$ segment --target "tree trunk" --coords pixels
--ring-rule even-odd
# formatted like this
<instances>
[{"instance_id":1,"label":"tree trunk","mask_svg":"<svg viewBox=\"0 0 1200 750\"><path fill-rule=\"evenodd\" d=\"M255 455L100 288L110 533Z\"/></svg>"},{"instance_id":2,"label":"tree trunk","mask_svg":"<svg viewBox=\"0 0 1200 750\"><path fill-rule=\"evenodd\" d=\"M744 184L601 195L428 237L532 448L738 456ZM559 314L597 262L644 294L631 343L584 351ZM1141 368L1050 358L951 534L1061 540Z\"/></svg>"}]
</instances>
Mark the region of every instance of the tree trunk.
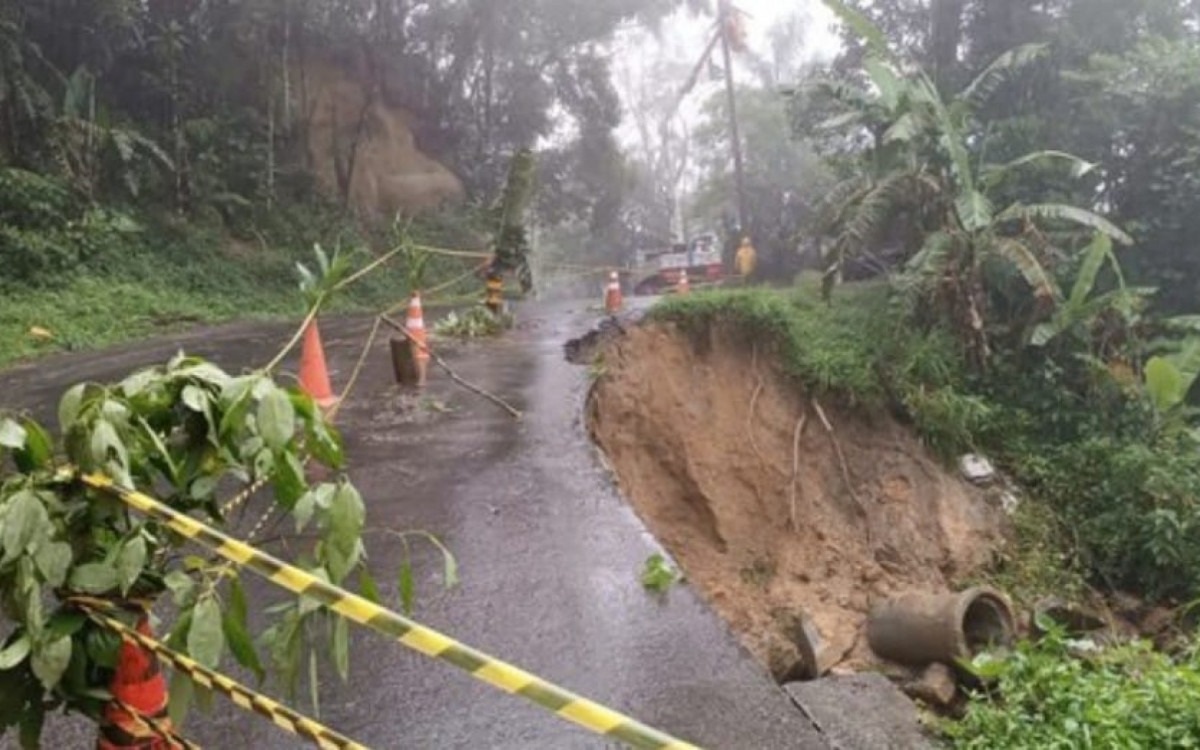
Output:
<instances>
[{"instance_id":1,"label":"tree trunk","mask_svg":"<svg viewBox=\"0 0 1200 750\"><path fill-rule=\"evenodd\" d=\"M268 211L273 208L275 193L276 153L276 107L272 87L268 86L268 138L266 186L266 198Z\"/></svg>"},{"instance_id":2,"label":"tree trunk","mask_svg":"<svg viewBox=\"0 0 1200 750\"><path fill-rule=\"evenodd\" d=\"M736 96L733 76L731 47L729 37L729 22L732 9L728 0L721 0L719 18L729 116L729 129L735 170L736 186L736 201L740 234L748 231L748 216L746 199L744 165L736 105Z\"/></svg>"},{"instance_id":3,"label":"tree trunk","mask_svg":"<svg viewBox=\"0 0 1200 750\"><path fill-rule=\"evenodd\" d=\"M173 138L175 169L175 193L177 211L182 215L187 210L189 189L187 167L186 139L183 130L182 124L180 88L178 70L178 62L173 60L171 66L171 129Z\"/></svg>"},{"instance_id":4,"label":"tree trunk","mask_svg":"<svg viewBox=\"0 0 1200 750\"><path fill-rule=\"evenodd\" d=\"M958 55L963 33L963 19L965 0L933 0L931 12L931 26L929 55L935 81L941 91L945 93L954 87L959 62Z\"/></svg>"},{"instance_id":5,"label":"tree trunk","mask_svg":"<svg viewBox=\"0 0 1200 750\"><path fill-rule=\"evenodd\" d=\"M290 65L291 25L290 2L285 5L285 11L281 57L281 68L283 92L283 101L282 124L285 133L290 133L292 118L292 103Z\"/></svg>"}]
</instances>

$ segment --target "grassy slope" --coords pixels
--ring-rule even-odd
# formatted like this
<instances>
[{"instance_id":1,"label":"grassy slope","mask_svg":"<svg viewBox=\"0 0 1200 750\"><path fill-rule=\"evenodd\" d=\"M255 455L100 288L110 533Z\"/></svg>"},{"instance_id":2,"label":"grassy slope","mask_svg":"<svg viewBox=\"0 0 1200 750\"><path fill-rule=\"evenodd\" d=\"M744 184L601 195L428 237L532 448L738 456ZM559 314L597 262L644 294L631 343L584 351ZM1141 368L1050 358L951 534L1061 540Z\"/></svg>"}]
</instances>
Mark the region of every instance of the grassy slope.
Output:
<instances>
[{"instance_id":1,"label":"grassy slope","mask_svg":"<svg viewBox=\"0 0 1200 750\"><path fill-rule=\"evenodd\" d=\"M299 318L304 312L304 302L298 290L297 261L312 265L312 253L234 242L228 238L187 228L179 231L151 232L123 249L128 253L120 264L106 264L57 277L40 287L14 287L0 295L0 366L52 352L93 349L201 324L237 320ZM404 299L408 292L406 270L398 260L371 274L336 298L330 309L335 312L375 312ZM468 262L436 257L429 265L427 278L430 284L462 274ZM477 284L468 280L445 294L473 292ZM50 340L31 335L33 326L51 331ZM362 250L355 257L355 267L362 267L370 259Z\"/></svg>"}]
</instances>

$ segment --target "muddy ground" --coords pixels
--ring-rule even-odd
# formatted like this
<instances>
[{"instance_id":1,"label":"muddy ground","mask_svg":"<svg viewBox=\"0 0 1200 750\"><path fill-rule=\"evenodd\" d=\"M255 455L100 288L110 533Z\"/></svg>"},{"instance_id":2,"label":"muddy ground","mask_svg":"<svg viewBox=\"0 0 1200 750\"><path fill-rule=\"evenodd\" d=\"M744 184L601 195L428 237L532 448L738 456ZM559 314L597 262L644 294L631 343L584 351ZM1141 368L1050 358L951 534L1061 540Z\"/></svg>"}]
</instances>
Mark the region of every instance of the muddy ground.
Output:
<instances>
[{"instance_id":1,"label":"muddy ground","mask_svg":"<svg viewBox=\"0 0 1200 750\"><path fill-rule=\"evenodd\" d=\"M813 657L797 645L806 619L821 635L820 671L860 669L875 662L864 637L865 616L875 601L905 591L943 592L988 563L1003 542L1004 514L998 504L945 469L908 430L889 415L846 406L829 397L817 400L780 374L771 351L758 350L734 329L716 330L697 337L665 325L628 328L602 348L589 409L590 428L634 509L680 564L692 584L730 624L746 647L782 681L811 674Z\"/></svg>"}]
</instances>

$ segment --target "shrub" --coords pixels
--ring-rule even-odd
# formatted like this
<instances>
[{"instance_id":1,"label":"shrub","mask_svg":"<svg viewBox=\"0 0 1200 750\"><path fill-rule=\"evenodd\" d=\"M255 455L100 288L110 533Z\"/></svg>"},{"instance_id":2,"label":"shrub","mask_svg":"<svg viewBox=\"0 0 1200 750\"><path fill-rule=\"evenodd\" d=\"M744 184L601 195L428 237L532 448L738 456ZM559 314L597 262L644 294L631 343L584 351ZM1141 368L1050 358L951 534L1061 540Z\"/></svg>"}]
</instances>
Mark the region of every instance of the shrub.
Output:
<instances>
[{"instance_id":1,"label":"shrub","mask_svg":"<svg viewBox=\"0 0 1200 750\"><path fill-rule=\"evenodd\" d=\"M1048 748L1200 748L1200 716L1195 697L1200 694L1200 652L1194 651L1177 660L1154 651L1150 645L1140 642L1096 652L1089 642L1075 643L1053 629L1050 635L1038 643L1022 643L1013 654L999 660L977 659L978 671L996 680L994 694L976 693L963 721L942 723L941 730L960 749L1044 750Z\"/></svg>"},{"instance_id":2,"label":"shrub","mask_svg":"<svg viewBox=\"0 0 1200 750\"><path fill-rule=\"evenodd\" d=\"M1194 443L1152 446L1136 441L1097 437L1048 449L1045 462L1027 463L1021 478L1047 501L1055 505L1073 528L1085 559L1097 578L1109 588L1125 588L1151 597L1194 596L1200 589L1200 458Z\"/></svg>"},{"instance_id":3,"label":"shrub","mask_svg":"<svg viewBox=\"0 0 1200 750\"><path fill-rule=\"evenodd\" d=\"M0 168L0 224L27 230L34 229L51 229L59 227L78 214L79 205L69 189L61 182L35 173L13 168Z\"/></svg>"}]
</instances>

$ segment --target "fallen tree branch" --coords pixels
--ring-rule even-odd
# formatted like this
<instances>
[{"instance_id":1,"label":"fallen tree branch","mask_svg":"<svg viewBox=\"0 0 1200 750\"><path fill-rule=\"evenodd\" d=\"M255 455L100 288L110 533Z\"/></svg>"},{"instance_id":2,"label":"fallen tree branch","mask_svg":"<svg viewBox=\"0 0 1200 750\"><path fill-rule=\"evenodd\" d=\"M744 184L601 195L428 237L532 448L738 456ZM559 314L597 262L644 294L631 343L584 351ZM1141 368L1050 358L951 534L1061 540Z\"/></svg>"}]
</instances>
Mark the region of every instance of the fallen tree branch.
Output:
<instances>
[{"instance_id":1,"label":"fallen tree branch","mask_svg":"<svg viewBox=\"0 0 1200 750\"><path fill-rule=\"evenodd\" d=\"M386 315L380 315L380 319L386 324L404 335L412 344L428 354L434 363L440 368L456 383L465 389L485 398L505 410L515 419L521 419L524 414L499 397L463 379L439 356L426 345L416 340L406 327L398 323Z\"/></svg>"},{"instance_id":2,"label":"fallen tree branch","mask_svg":"<svg viewBox=\"0 0 1200 750\"><path fill-rule=\"evenodd\" d=\"M325 295L321 295L314 303L305 317L290 339L268 364L262 368L262 372L271 373L299 343L310 325L314 322L324 302Z\"/></svg>"}]
</instances>

